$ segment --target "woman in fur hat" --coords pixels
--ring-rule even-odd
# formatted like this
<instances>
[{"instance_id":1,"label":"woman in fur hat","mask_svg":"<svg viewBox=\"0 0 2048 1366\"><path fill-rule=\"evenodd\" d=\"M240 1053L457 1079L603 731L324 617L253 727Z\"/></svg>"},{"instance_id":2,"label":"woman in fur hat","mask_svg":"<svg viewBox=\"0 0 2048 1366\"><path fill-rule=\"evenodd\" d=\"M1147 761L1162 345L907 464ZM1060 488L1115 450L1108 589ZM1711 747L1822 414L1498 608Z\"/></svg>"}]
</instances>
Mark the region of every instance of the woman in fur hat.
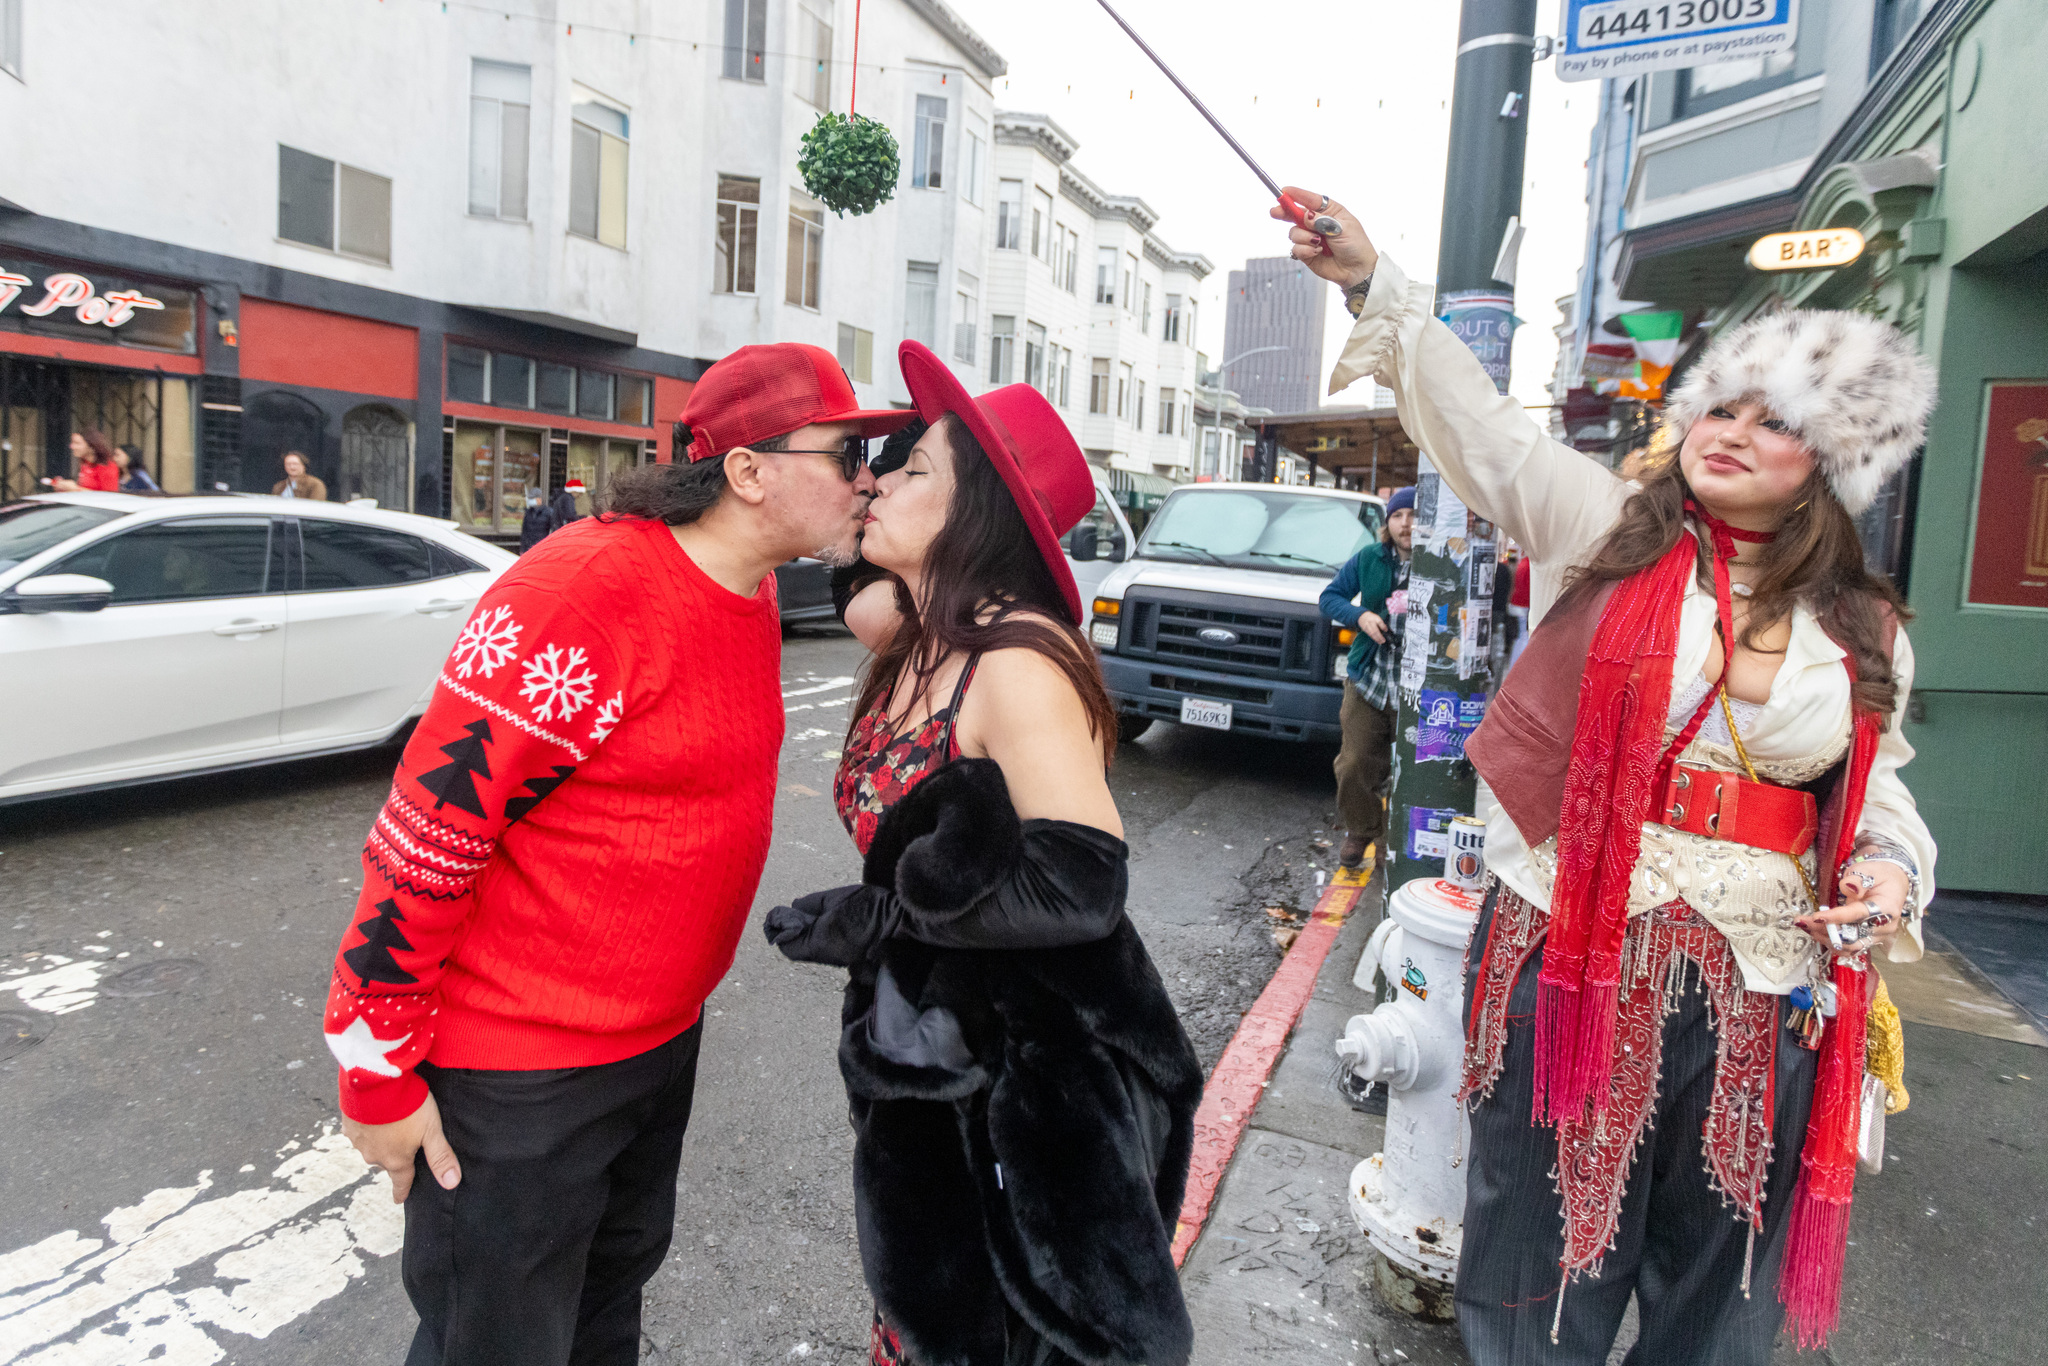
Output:
<instances>
[{"instance_id":1,"label":"woman in fur hat","mask_svg":"<svg viewBox=\"0 0 2048 1366\"><path fill-rule=\"evenodd\" d=\"M1642 1326L1630 1363L1766 1363L1785 1313L1804 1346L1835 1327L1865 1085L1866 1023L1888 1018L1873 956L1917 960L1936 851L1898 774L1913 753L1900 731L1914 664L1895 589L1867 571L1853 519L1915 451L1934 398L1930 370L1896 330L1857 313L1784 311L1741 325L1713 343L1672 394L1652 458L1635 483L1546 438L1433 314L1432 292L1376 252L1353 216L1321 195L1294 190L1345 225L1328 243L1295 228L1293 255L1341 286L1357 321L1332 380L1333 390L1371 373L1394 390L1402 422L1465 504L1526 547L1534 563L1532 617L1541 623L1466 749L1491 793L1486 850L1492 881L1468 957L1465 1098L1472 1146L1457 1302L1462 1334L1478 1363L1605 1362L1632 1293Z\"/></svg>"},{"instance_id":2,"label":"woman in fur hat","mask_svg":"<svg viewBox=\"0 0 2048 1366\"><path fill-rule=\"evenodd\" d=\"M906 452L893 437L864 529L863 556L880 577L853 595L844 616L875 653L856 701L833 796L864 861L862 884L810 895L770 912L766 933L790 958L850 968L839 1054L854 1126L856 1215L864 1273L875 1298L873 1360L970 1366L1186 1362L1193 1335L1169 1249L1190 1155L1202 1073L1157 972L1124 913L1128 853L1104 773L1115 743L1114 713L1080 626L1081 602L1058 539L1094 505L1095 484L1062 418L1027 384L972 398L929 349L904 342L901 368L924 423Z\"/></svg>"}]
</instances>

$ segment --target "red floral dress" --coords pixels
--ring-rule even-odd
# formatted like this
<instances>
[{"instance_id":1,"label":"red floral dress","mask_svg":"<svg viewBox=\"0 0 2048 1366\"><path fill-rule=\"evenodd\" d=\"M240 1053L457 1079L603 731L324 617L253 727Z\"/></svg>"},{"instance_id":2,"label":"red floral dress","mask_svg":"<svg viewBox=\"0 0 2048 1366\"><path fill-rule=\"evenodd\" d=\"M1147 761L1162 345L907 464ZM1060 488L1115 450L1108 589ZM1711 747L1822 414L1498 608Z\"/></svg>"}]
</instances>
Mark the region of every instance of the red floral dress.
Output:
<instances>
[{"instance_id":1,"label":"red floral dress","mask_svg":"<svg viewBox=\"0 0 2048 1366\"><path fill-rule=\"evenodd\" d=\"M979 655L969 658L949 705L903 735L896 734L887 715L888 697L855 723L834 779L834 801L845 825L863 856L869 850L881 817L927 775L960 755L955 725L959 709L978 662Z\"/></svg>"}]
</instances>

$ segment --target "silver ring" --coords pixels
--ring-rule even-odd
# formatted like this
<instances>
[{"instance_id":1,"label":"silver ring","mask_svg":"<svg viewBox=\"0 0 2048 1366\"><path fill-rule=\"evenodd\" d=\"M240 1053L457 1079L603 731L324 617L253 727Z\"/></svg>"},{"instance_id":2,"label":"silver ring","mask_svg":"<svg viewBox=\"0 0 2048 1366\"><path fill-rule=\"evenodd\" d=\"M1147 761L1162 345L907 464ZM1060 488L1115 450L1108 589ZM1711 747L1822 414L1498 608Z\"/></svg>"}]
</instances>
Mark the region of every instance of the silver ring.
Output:
<instances>
[{"instance_id":1,"label":"silver ring","mask_svg":"<svg viewBox=\"0 0 2048 1366\"><path fill-rule=\"evenodd\" d=\"M1318 212L1327 213L1330 207L1331 201L1327 194L1321 195L1321 204Z\"/></svg>"}]
</instances>

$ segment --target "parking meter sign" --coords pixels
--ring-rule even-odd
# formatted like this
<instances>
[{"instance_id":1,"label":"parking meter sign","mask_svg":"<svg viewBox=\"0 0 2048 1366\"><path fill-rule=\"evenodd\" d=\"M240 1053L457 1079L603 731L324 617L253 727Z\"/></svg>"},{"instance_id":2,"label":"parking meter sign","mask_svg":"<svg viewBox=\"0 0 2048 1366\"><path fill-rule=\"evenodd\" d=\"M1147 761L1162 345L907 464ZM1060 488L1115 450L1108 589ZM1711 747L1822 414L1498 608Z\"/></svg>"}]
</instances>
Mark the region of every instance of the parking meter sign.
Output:
<instances>
[{"instance_id":1,"label":"parking meter sign","mask_svg":"<svg viewBox=\"0 0 2048 1366\"><path fill-rule=\"evenodd\" d=\"M1701 67L1726 61L1758 59L1790 51L1796 38L1799 0L1614 0L1562 0L1561 37L1556 56L1558 77L1567 81L1600 79L1655 71Z\"/></svg>"}]
</instances>

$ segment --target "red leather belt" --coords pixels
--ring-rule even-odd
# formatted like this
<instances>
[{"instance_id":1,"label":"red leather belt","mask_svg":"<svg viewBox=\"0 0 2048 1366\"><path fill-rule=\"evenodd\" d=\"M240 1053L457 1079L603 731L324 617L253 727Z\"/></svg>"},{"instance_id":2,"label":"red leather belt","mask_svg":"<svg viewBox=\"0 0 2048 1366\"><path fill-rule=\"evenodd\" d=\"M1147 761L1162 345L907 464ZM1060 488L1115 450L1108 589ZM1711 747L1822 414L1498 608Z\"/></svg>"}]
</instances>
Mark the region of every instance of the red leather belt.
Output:
<instances>
[{"instance_id":1,"label":"red leather belt","mask_svg":"<svg viewBox=\"0 0 2048 1366\"><path fill-rule=\"evenodd\" d=\"M1675 764L1665 785L1658 822L1674 828L1734 843L1772 850L1798 857L1811 847L1818 831L1818 807L1811 793L1750 780L1739 774Z\"/></svg>"}]
</instances>

